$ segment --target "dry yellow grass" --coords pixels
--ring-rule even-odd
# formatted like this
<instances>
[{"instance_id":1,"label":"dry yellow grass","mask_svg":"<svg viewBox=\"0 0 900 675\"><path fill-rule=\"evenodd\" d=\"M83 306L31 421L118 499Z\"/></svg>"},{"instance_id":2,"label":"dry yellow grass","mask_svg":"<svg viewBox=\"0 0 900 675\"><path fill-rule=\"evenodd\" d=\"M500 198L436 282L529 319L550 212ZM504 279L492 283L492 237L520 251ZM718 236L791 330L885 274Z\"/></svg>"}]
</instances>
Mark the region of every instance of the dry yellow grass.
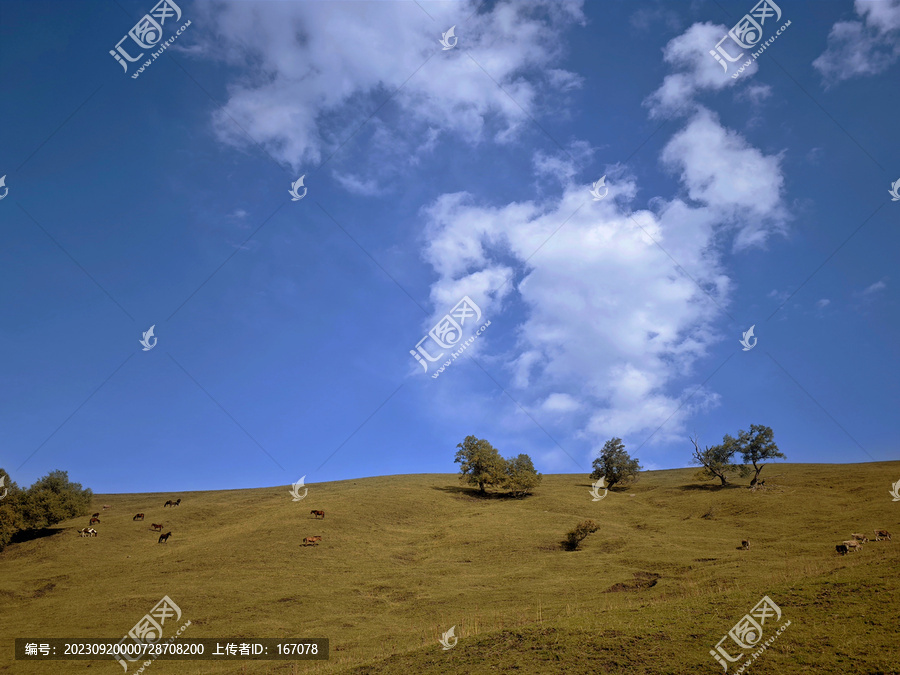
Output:
<instances>
[{"instance_id":1,"label":"dry yellow grass","mask_svg":"<svg viewBox=\"0 0 900 675\"><path fill-rule=\"evenodd\" d=\"M192 624L183 637L328 637L332 648L330 662L156 662L145 672L156 673L323 673L685 673L720 669L707 652L764 594L779 604L792 625L750 668L750 673L898 673L896 636L900 588L900 541L867 543L859 553L838 557L833 546L853 533L885 528L900 536L900 507L886 492L900 476L900 462L851 465L776 464L762 472L771 490L752 492L744 486L722 489L697 484L690 469L644 473L639 482L592 503L586 475L547 475L533 497L522 500L482 499L460 486L455 475L390 476L310 485L307 498L293 503L287 488L171 494L97 495L94 510L105 504L97 539L80 539L74 531L87 525L87 517L58 525L58 534L11 546L0 554L0 673L81 673L89 664L111 674L122 670L112 661L57 661L39 665L12 661L13 637L122 637L164 594L172 597ZM588 517L602 525L575 553L557 547L565 531ZM452 650L442 651L437 639L454 624L460 641ZM150 524L159 521L173 534L167 545L159 545ZM309 534L323 536L319 546L300 545ZM167 498L183 498L178 508L162 508ZM326 520L314 520L310 509L325 509ZM750 551L738 550L743 538L751 541ZM145 522L131 521L138 511L146 513Z\"/></svg>"}]
</instances>

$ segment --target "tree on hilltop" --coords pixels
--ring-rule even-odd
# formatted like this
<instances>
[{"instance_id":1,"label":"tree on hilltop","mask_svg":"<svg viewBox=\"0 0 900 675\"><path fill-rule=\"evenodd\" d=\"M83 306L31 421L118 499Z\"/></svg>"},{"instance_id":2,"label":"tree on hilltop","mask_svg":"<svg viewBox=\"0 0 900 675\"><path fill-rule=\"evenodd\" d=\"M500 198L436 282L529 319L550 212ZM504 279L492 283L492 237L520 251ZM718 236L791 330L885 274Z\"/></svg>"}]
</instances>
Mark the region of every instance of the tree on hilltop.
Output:
<instances>
[{"instance_id":1,"label":"tree on hilltop","mask_svg":"<svg viewBox=\"0 0 900 675\"><path fill-rule=\"evenodd\" d=\"M594 459L592 463L594 470L589 477L593 479L605 478L607 487L611 488L616 484L637 480L639 472L642 468L637 459L632 458L626 451L621 438L613 438L605 442L598 458Z\"/></svg>"},{"instance_id":2,"label":"tree on hilltop","mask_svg":"<svg viewBox=\"0 0 900 675\"><path fill-rule=\"evenodd\" d=\"M698 439L691 437L690 439L695 448L692 457L692 463L701 467L696 477L702 480L713 480L717 477L723 486L728 484L727 478L728 474L739 472L743 475L744 467L734 464L732 459L737 449L732 439L728 441L730 437L726 436L723 444L700 449Z\"/></svg>"},{"instance_id":3,"label":"tree on hilltop","mask_svg":"<svg viewBox=\"0 0 900 675\"><path fill-rule=\"evenodd\" d=\"M543 476L535 470L532 460L527 454L520 454L506 462L506 475L504 483L504 487L512 496L519 497L523 497L530 494L531 490L539 484Z\"/></svg>"},{"instance_id":4,"label":"tree on hilltop","mask_svg":"<svg viewBox=\"0 0 900 675\"><path fill-rule=\"evenodd\" d=\"M0 469L0 507L0 551L4 548L12 538L14 534L25 527L25 521L21 506L21 500L22 492L15 482L11 482L9 475L5 470Z\"/></svg>"},{"instance_id":5,"label":"tree on hilltop","mask_svg":"<svg viewBox=\"0 0 900 675\"><path fill-rule=\"evenodd\" d=\"M53 471L33 484L25 493L23 501L23 509L27 527L33 529L43 528L73 517L87 514L93 497L91 489L83 489L80 484L69 481L67 471Z\"/></svg>"},{"instance_id":6,"label":"tree on hilltop","mask_svg":"<svg viewBox=\"0 0 900 675\"><path fill-rule=\"evenodd\" d=\"M471 485L477 485L481 493L485 495L487 487L502 484L506 478L506 463L495 448L487 441L470 435L461 443L457 445L458 450L454 461L460 464L460 480Z\"/></svg>"},{"instance_id":7,"label":"tree on hilltop","mask_svg":"<svg viewBox=\"0 0 900 675\"><path fill-rule=\"evenodd\" d=\"M756 486L760 473L765 465L764 460L787 457L778 448L773 439L774 431L768 426L751 424L749 432L740 430L737 440L725 435L724 442L734 447L735 451L741 453L744 464L752 464L754 476L749 485ZM749 467L746 472L750 472Z\"/></svg>"},{"instance_id":8,"label":"tree on hilltop","mask_svg":"<svg viewBox=\"0 0 900 675\"><path fill-rule=\"evenodd\" d=\"M0 468L0 550L10 542L17 532L29 530L38 530L70 518L87 514L93 497L92 491L69 481L67 471L54 471L39 480L26 490L20 489L15 482L11 482L8 474Z\"/></svg>"},{"instance_id":9,"label":"tree on hilltop","mask_svg":"<svg viewBox=\"0 0 900 675\"><path fill-rule=\"evenodd\" d=\"M541 481L542 475L535 470L532 460L527 454L521 454L508 460L504 459L488 441L474 436L467 436L463 443L457 445L458 450L454 461L460 464L460 480L471 485L477 485L481 493L485 494L488 487L503 489L512 496L521 498L529 494Z\"/></svg>"}]
</instances>

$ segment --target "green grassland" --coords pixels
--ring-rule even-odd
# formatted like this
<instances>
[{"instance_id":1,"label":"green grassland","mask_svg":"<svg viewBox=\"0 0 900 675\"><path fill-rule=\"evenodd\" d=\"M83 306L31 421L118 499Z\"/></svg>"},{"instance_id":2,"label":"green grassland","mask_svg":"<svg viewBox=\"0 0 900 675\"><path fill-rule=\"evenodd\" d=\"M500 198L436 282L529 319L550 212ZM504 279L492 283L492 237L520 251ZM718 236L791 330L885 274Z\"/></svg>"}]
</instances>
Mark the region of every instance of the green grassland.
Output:
<instances>
[{"instance_id":1,"label":"green grassland","mask_svg":"<svg viewBox=\"0 0 900 675\"><path fill-rule=\"evenodd\" d=\"M88 516L59 524L53 534L9 546L0 555L0 673L122 673L113 660L26 663L13 661L13 637L121 637L166 594L192 623L182 637L330 637L329 662L263 662L157 661L144 672L159 674L240 673L466 674L473 673L721 673L708 650L766 594L778 603L791 626L748 668L750 673L900 673L900 506L887 492L900 475L900 461L849 465L778 464L765 468L766 490L751 491L744 485L721 488L696 482L693 469L644 472L637 484L612 491L601 501L592 502L586 475L546 475L533 496L521 500L480 497L450 474L391 476L310 485L307 498L293 503L288 488L161 494L96 495L93 510L102 511L98 538L78 538L75 530L88 525ZM869 542L858 552L839 557L834 546L854 532L872 533L878 527L897 534L893 541ZM565 532L587 517L601 525L574 553L558 546ZM158 544L150 523L163 523L173 534L168 544ZM458 644L445 652L437 640L455 625ZM306 535L322 535L320 546L301 546ZM313 520L310 509L326 510L326 520ZM182 506L164 509L163 502L179 497ZM751 540L751 550L738 550L742 539ZM147 514L144 522L131 521L136 511Z\"/></svg>"}]
</instances>

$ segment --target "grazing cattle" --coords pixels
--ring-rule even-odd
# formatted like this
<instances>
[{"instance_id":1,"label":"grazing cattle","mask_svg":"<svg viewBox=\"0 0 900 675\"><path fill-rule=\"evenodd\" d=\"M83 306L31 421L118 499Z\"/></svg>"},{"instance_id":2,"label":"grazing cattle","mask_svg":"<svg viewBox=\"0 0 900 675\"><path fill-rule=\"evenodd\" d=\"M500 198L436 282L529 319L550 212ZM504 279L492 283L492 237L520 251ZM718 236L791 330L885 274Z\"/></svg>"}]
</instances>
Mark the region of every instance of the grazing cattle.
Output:
<instances>
[{"instance_id":1,"label":"grazing cattle","mask_svg":"<svg viewBox=\"0 0 900 675\"><path fill-rule=\"evenodd\" d=\"M879 530L874 530L876 536L875 541L887 540L891 541L891 534L886 530L883 529Z\"/></svg>"},{"instance_id":2,"label":"grazing cattle","mask_svg":"<svg viewBox=\"0 0 900 675\"><path fill-rule=\"evenodd\" d=\"M162 528L163 530L163 525L161 524L152 524L151 527L152 530L156 530L161 532Z\"/></svg>"},{"instance_id":3,"label":"grazing cattle","mask_svg":"<svg viewBox=\"0 0 900 675\"><path fill-rule=\"evenodd\" d=\"M866 543L869 541L867 537L865 535L861 534L853 533L855 534L851 534L851 537L857 541L861 543Z\"/></svg>"},{"instance_id":4,"label":"grazing cattle","mask_svg":"<svg viewBox=\"0 0 900 675\"><path fill-rule=\"evenodd\" d=\"M321 542L322 536L310 536L303 538L303 546L310 545L317 545L320 540Z\"/></svg>"},{"instance_id":5,"label":"grazing cattle","mask_svg":"<svg viewBox=\"0 0 900 675\"><path fill-rule=\"evenodd\" d=\"M89 522L89 525L92 525L96 523L100 523L100 519L97 517L92 517Z\"/></svg>"},{"instance_id":6,"label":"grazing cattle","mask_svg":"<svg viewBox=\"0 0 900 675\"><path fill-rule=\"evenodd\" d=\"M849 549L847 545L843 544L839 544L837 545L836 546L836 550L838 554L844 555L848 553Z\"/></svg>"},{"instance_id":7,"label":"grazing cattle","mask_svg":"<svg viewBox=\"0 0 900 675\"><path fill-rule=\"evenodd\" d=\"M88 528L78 529L78 533L80 537L85 537L89 536L88 533Z\"/></svg>"},{"instance_id":8,"label":"grazing cattle","mask_svg":"<svg viewBox=\"0 0 900 675\"><path fill-rule=\"evenodd\" d=\"M88 532L90 537L96 537L97 535L97 531L92 528L88 528Z\"/></svg>"},{"instance_id":9,"label":"grazing cattle","mask_svg":"<svg viewBox=\"0 0 900 675\"><path fill-rule=\"evenodd\" d=\"M144 520L144 513L138 513L133 517L133 521Z\"/></svg>"},{"instance_id":10,"label":"grazing cattle","mask_svg":"<svg viewBox=\"0 0 900 675\"><path fill-rule=\"evenodd\" d=\"M100 513L98 512L91 515L93 516L91 517L95 518L99 517Z\"/></svg>"},{"instance_id":11,"label":"grazing cattle","mask_svg":"<svg viewBox=\"0 0 900 675\"><path fill-rule=\"evenodd\" d=\"M109 505L103 505L102 508L103 510L107 510L111 508L111 506Z\"/></svg>"},{"instance_id":12,"label":"grazing cattle","mask_svg":"<svg viewBox=\"0 0 900 675\"><path fill-rule=\"evenodd\" d=\"M850 540L842 542L848 549L853 551L857 551L861 549L861 545L858 541L854 540Z\"/></svg>"},{"instance_id":13,"label":"grazing cattle","mask_svg":"<svg viewBox=\"0 0 900 675\"><path fill-rule=\"evenodd\" d=\"M168 538L170 537L172 533L168 532L169 533L163 534L159 537L158 543L167 543Z\"/></svg>"},{"instance_id":14,"label":"grazing cattle","mask_svg":"<svg viewBox=\"0 0 900 675\"><path fill-rule=\"evenodd\" d=\"M744 550L749 550L750 546L750 544L749 540L742 540L742 543L741 548Z\"/></svg>"},{"instance_id":15,"label":"grazing cattle","mask_svg":"<svg viewBox=\"0 0 900 675\"><path fill-rule=\"evenodd\" d=\"M321 515L322 520L323 519L325 518L325 512L322 510L311 510L311 512L310 513L314 515L317 520Z\"/></svg>"},{"instance_id":16,"label":"grazing cattle","mask_svg":"<svg viewBox=\"0 0 900 675\"><path fill-rule=\"evenodd\" d=\"M168 500L164 505L164 507L173 506L171 507L179 506L181 502L180 498L176 500Z\"/></svg>"}]
</instances>

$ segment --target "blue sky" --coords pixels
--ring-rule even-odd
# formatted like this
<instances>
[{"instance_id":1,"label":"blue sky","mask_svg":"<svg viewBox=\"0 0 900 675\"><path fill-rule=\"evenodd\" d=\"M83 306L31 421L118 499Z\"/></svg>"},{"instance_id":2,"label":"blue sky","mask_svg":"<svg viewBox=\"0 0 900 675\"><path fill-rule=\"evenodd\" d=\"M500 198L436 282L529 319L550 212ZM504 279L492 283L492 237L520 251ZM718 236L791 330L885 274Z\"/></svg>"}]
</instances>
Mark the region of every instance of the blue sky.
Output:
<instances>
[{"instance_id":1,"label":"blue sky","mask_svg":"<svg viewBox=\"0 0 900 675\"><path fill-rule=\"evenodd\" d=\"M754 423L770 425L789 462L855 462L896 459L898 213L888 191L900 177L899 1L780 3L781 17L763 23L763 42L789 25L737 79L708 54L753 2L488 2L285 2L181 3L162 25L164 41L192 22L138 78L131 77L148 56L123 69L109 53L154 2L3 2L0 8L0 170L9 192L0 202L0 343L5 357L0 364L0 465L22 486L57 468L100 493L244 488L402 473L453 472L455 445L470 433L488 439L505 456L528 452L542 473L586 473L604 440L618 435L648 469L687 466L693 433L709 445ZM437 379L424 372L409 351L466 295L491 325ZM752 324L758 345L744 352L738 340ZM144 352L138 340L152 324L158 344ZM302 174L307 194L293 202L288 190ZM605 174L608 193L595 202L589 190ZM445 51L438 40L453 25L458 44Z\"/></svg>"}]
</instances>

